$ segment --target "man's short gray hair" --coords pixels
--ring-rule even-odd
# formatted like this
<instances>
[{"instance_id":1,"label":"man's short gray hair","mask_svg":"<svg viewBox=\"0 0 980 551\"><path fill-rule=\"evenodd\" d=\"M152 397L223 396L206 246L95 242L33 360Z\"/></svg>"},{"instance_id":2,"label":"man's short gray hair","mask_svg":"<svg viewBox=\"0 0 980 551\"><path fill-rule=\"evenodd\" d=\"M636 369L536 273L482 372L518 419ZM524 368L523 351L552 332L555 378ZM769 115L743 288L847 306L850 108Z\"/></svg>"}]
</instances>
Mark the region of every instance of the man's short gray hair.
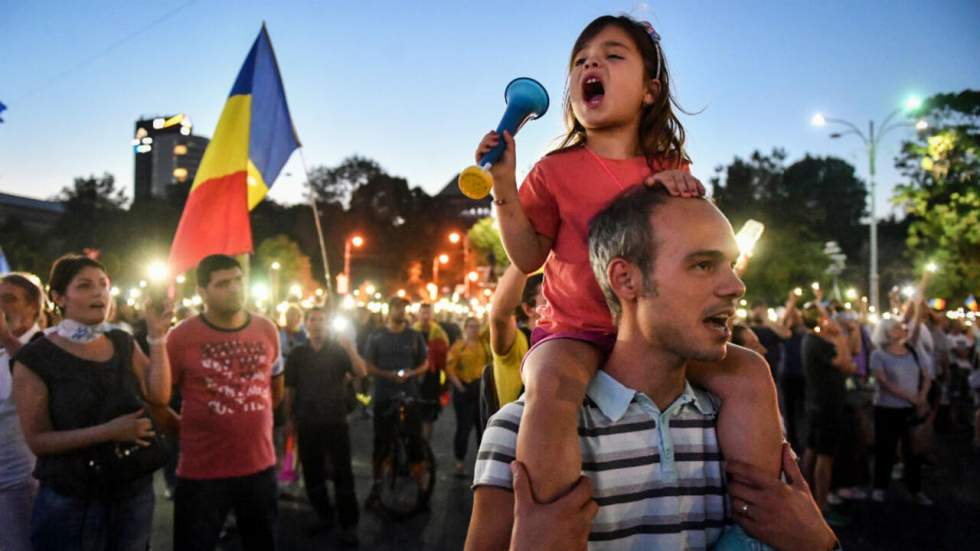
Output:
<instances>
[{"instance_id":1,"label":"man's short gray hair","mask_svg":"<svg viewBox=\"0 0 980 551\"><path fill-rule=\"evenodd\" d=\"M615 258L621 258L641 269L643 274L644 291L656 293L655 285L650 275L653 269L656 253L656 243L651 222L651 217L655 209L667 201L669 194L662 186L650 187L639 185L624 191L590 221L588 238L590 262L595 276L616 322L623 311L620 301L613 292L607 273L608 266Z\"/></svg>"}]
</instances>

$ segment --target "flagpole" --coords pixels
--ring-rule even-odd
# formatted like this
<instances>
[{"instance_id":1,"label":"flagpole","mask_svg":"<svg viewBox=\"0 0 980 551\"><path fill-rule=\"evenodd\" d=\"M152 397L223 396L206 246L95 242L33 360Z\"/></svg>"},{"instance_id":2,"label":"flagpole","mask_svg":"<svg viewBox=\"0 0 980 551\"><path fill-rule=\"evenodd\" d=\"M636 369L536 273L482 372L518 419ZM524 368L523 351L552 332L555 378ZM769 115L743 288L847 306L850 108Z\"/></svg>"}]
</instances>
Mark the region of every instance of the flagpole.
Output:
<instances>
[{"instance_id":1,"label":"flagpole","mask_svg":"<svg viewBox=\"0 0 980 551\"><path fill-rule=\"evenodd\" d=\"M299 151L301 160L309 189L309 195L310 205L312 209L320 248L322 262L325 270L326 290L326 295L328 300L332 300L333 294L332 280L325 246L325 242L319 216L318 209L316 204L317 192L311 183L310 176L304 153L304 148L300 146Z\"/></svg>"}]
</instances>

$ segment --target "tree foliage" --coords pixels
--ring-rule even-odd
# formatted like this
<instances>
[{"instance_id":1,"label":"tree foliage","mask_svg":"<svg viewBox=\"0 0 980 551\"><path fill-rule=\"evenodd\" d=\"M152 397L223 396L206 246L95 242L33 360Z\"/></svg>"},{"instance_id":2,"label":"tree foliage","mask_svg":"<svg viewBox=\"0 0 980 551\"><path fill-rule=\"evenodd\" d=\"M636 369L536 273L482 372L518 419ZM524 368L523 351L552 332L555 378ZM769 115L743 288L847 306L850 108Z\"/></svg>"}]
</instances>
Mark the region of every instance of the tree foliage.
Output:
<instances>
[{"instance_id":1,"label":"tree foliage","mask_svg":"<svg viewBox=\"0 0 980 551\"><path fill-rule=\"evenodd\" d=\"M913 140L905 142L896 164L908 181L897 187L893 202L904 207L911 221L907 242L920 266L929 261L936 262L942 267L930 286L930 292L958 302L970 294L980 292L980 90L965 90L958 93L938 94L929 98L915 115L926 119L929 124L928 130Z\"/></svg>"},{"instance_id":2,"label":"tree foliage","mask_svg":"<svg viewBox=\"0 0 980 551\"><path fill-rule=\"evenodd\" d=\"M736 230L750 218L765 223L766 230L744 275L750 296L771 301L783 300L787 290L810 281L824 279L823 273L830 260L822 252L825 241L837 241L848 258L850 268L844 277L855 279L863 266L865 226L860 222L865 213L865 191L862 183L855 175L854 167L842 160L831 157L805 157L786 167L786 152L775 148L769 155L756 151L747 159L735 158L729 166L719 167L711 183L716 203L729 218Z\"/></svg>"},{"instance_id":3,"label":"tree foliage","mask_svg":"<svg viewBox=\"0 0 980 551\"><path fill-rule=\"evenodd\" d=\"M263 240L258 246L252 259L252 267L253 279L267 280L271 289L275 284L274 296L281 300L287 296L289 286L298 282L307 292L318 286L313 277L310 257L305 254L296 242L286 235L281 234ZM279 262L279 270L271 270L272 262Z\"/></svg>"},{"instance_id":4,"label":"tree foliage","mask_svg":"<svg viewBox=\"0 0 980 551\"><path fill-rule=\"evenodd\" d=\"M308 184L317 201L336 204L347 208L355 191L385 173L381 167L376 161L355 155L344 159L337 167L316 166L310 171Z\"/></svg>"},{"instance_id":5,"label":"tree foliage","mask_svg":"<svg viewBox=\"0 0 980 551\"><path fill-rule=\"evenodd\" d=\"M478 253L484 256L488 264L491 257L495 262L496 267L503 268L510 263L503 245L499 230L492 217L487 217L478 221L468 232L468 238L472 248Z\"/></svg>"},{"instance_id":6,"label":"tree foliage","mask_svg":"<svg viewBox=\"0 0 980 551\"><path fill-rule=\"evenodd\" d=\"M52 232L53 236L58 239L63 250L68 251L81 251L85 249L100 249L116 237L119 223L125 212L124 208L127 202L124 192L116 187L114 177L108 172L99 177L93 176L75 178L72 186L64 188L54 199L64 204L64 213Z\"/></svg>"}]
</instances>

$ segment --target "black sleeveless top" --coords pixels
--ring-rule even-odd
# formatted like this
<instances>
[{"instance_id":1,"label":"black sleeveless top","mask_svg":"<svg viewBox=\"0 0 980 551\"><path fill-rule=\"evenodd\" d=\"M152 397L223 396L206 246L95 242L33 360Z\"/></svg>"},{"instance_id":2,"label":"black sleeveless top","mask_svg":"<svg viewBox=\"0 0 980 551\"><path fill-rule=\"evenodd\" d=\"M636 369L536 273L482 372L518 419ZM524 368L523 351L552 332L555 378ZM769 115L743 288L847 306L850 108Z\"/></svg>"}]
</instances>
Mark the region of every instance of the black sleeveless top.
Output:
<instances>
[{"instance_id":1,"label":"black sleeveless top","mask_svg":"<svg viewBox=\"0 0 980 551\"><path fill-rule=\"evenodd\" d=\"M108 361L100 362L82 359L62 349L47 338L40 338L22 347L12 360L25 366L41 378L48 390L48 410L53 430L59 431L79 429L98 425L116 416L135 411L143 406L138 379L131 369L134 341L132 336L120 330L113 330L105 334L113 344L114 354ZM38 456L33 476L60 494L77 497L97 495L112 498L133 494L152 482L152 476L142 478L124 488L99 488L98 483L87 462L94 457L94 446L60 454ZM118 405L120 412L106 412L106 404Z\"/></svg>"}]
</instances>

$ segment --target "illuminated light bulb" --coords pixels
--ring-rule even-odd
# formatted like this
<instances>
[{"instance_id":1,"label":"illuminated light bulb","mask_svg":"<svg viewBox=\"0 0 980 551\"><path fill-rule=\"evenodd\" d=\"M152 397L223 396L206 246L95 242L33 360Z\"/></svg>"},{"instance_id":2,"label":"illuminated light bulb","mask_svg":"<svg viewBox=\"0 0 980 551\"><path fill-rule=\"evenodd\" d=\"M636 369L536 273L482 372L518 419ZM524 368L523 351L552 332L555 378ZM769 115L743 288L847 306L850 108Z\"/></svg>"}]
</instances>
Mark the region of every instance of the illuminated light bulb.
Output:
<instances>
[{"instance_id":1,"label":"illuminated light bulb","mask_svg":"<svg viewBox=\"0 0 980 551\"><path fill-rule=\"evenodd\" d=\"M344 332L350 329L351 323L347 318L337 315L332 321L332 326L335 332Z\"/></svg>"},{"instance_id":2,"label":"illuminated light bulb","mask_svg":"<svg viewBox=\"0 0 980 551\"><path fill-rule=\"evenodd\" d=\"M166 280L169 274L169 268L163 261L154 261L149 264L146 271L148 277L151 281L158 282L162 282Z\"/></svg>"}]
</instances>

